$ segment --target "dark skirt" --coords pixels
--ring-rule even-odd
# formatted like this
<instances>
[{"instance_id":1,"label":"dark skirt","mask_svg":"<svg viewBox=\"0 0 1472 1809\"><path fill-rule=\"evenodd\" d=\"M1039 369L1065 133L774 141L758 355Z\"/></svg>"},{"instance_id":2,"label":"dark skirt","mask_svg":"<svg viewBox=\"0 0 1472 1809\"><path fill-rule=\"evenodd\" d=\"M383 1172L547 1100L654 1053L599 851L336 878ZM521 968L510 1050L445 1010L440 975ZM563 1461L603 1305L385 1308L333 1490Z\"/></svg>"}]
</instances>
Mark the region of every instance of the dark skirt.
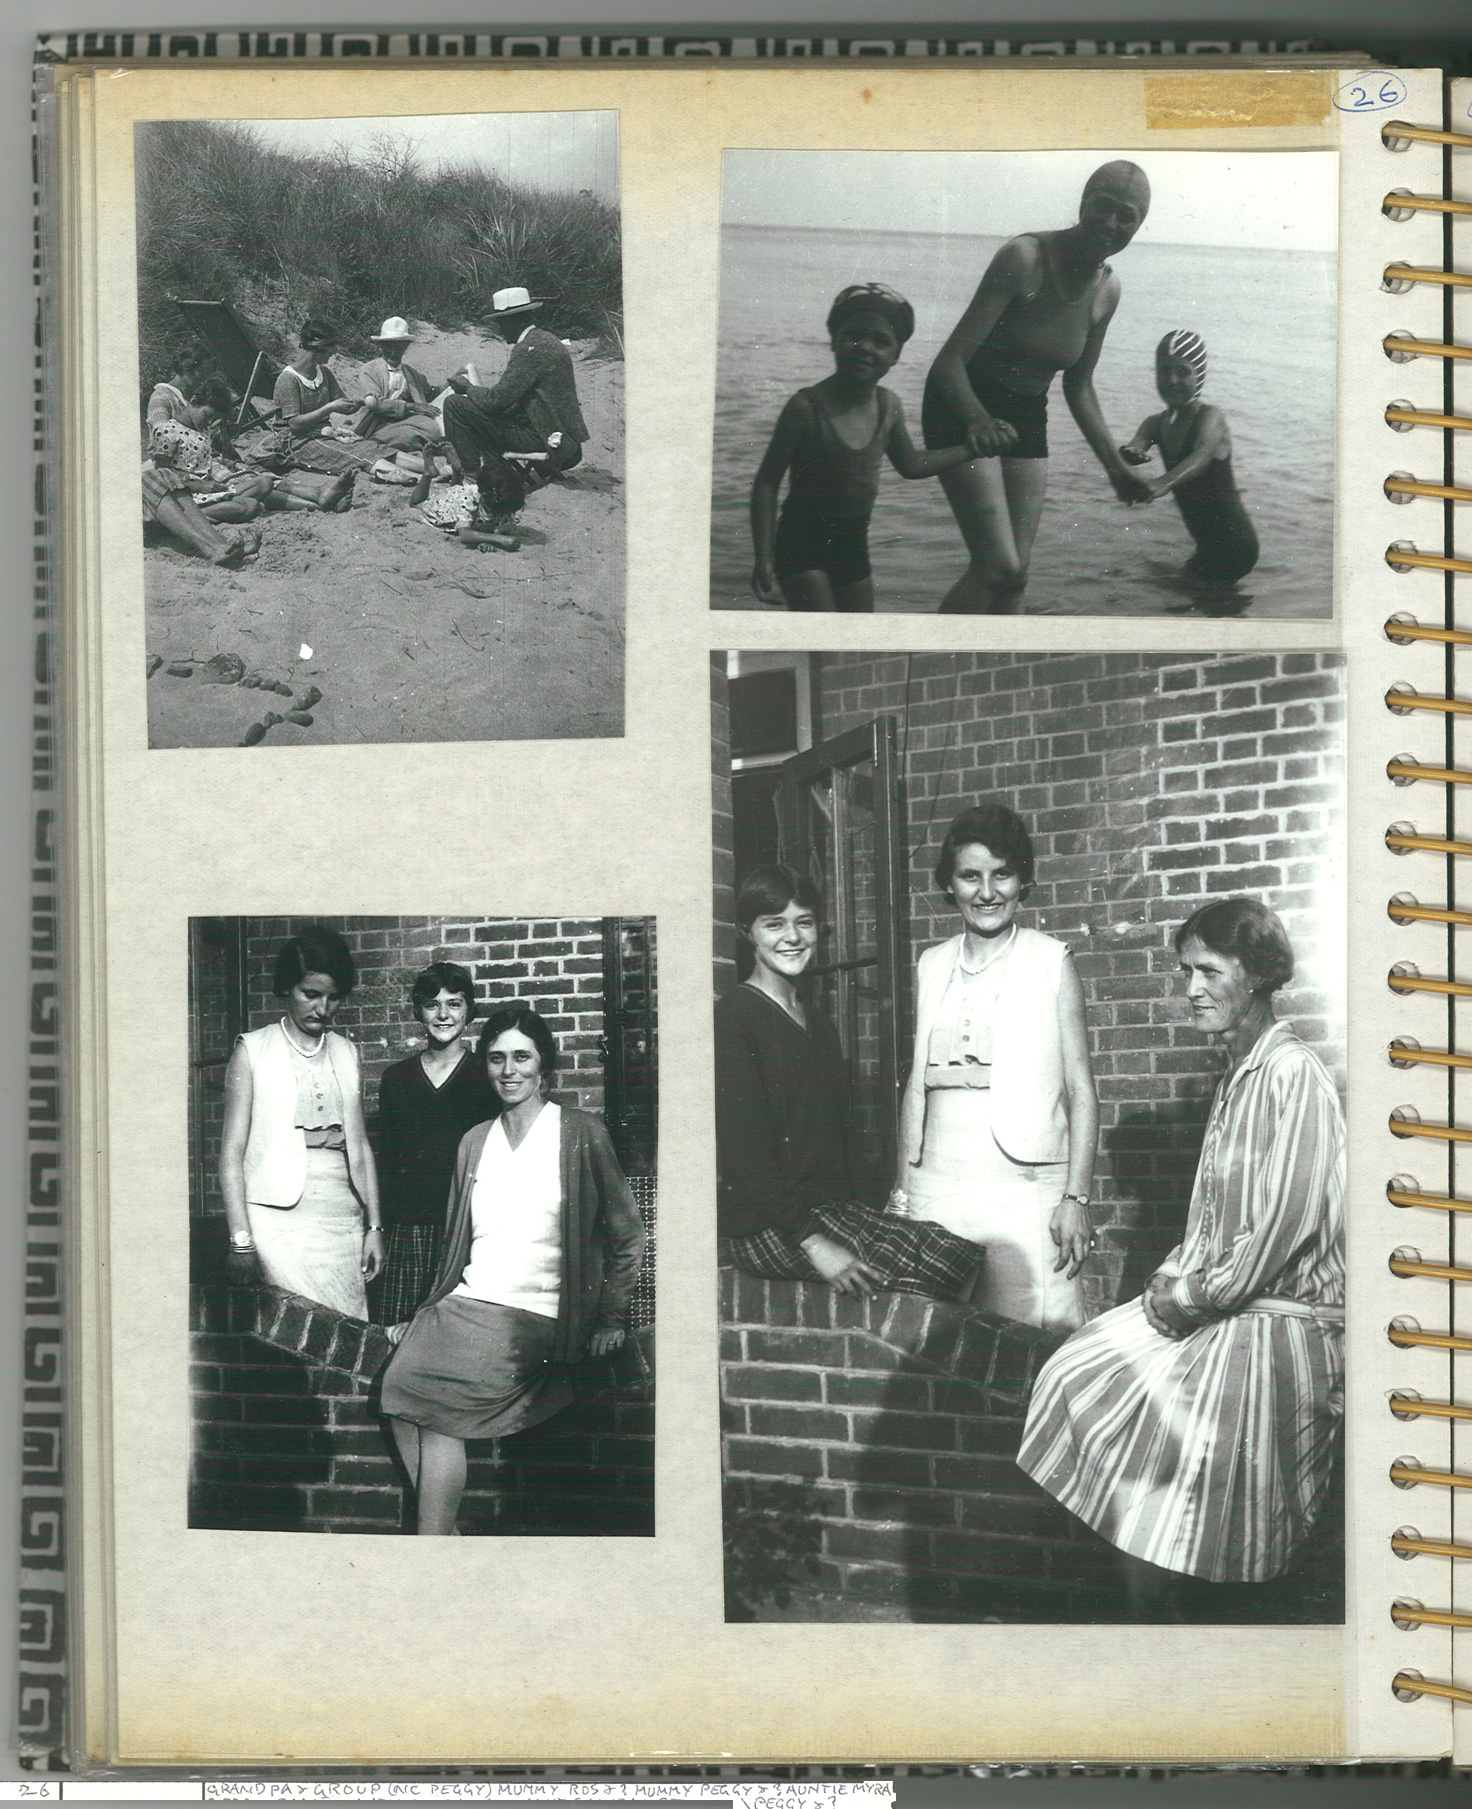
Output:
<instances>
[{"instance_id":1,"label":"dark skirt","mask_svg":"<svg viewBox=\"0 0 1472 1809\"><path fill-rule=\"evenodd\" d=\"M981 1248L932 1221L918 1221L875 1210L857 1202L835 1202L816 1209L813 1216L825 1232L879 1272L881 1287L944 1299L964 1298L985 1256ZM727 1240L725 1256L736 1267L761 1277L815 1281L823 1279L800 1246L773 1228Z\"/></svg>"},{"instance_id":2,"label":"dark skirt","mask_svg":"<svg viewBox=\"0 0 1472 1809\"><path fill-rule=\"evenodd\" d=\"M382 1408L385 1414L458 1439L497 1438L532 1426L562 1410L574 1400L574 1389L563 1371L550 1365L557 1322L542 1315L453 1294L419 1311L383 1375Z\"/></svg>"}]
</instances>

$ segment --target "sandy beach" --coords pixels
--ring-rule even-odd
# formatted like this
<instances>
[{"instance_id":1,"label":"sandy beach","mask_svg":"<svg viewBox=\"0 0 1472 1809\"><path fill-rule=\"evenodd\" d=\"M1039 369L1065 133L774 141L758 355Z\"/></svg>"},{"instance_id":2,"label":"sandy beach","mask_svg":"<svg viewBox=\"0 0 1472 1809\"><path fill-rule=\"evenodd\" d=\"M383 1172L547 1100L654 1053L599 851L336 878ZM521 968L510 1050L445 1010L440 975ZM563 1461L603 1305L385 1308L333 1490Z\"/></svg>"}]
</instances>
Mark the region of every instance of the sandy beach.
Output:
<instances>
[{"instance_id":1,"label":"sandy beach","mask_svg":"<svg viewBox=\"0 0 1472 1809\"><path fill-rule=\"evenodd\" d=\"M588 343L573 346L580 402L591 434L580 467L529 498L519 520L530 536L516 553L468 549L409 506L409 490L358 477L350 513L268 513L257 520L264 540L259 556L238 572L216 568L168 543L144 547L148 656L163 661L149 678L149 740L152 747L235 746L270 710L285 717L314 688L310 725L275 723L257 745L618 737L623 734L625 513L623 366ZM500 340L424 327L407 357L436 384L471 359L483 383L494 383L510 352ZM208 679L201 667L216 655L236 656L247 673L290 688L291 695ZM356 396L358 361L337 354L330 362L346 393Z\"/></svg>"}]
</instances>

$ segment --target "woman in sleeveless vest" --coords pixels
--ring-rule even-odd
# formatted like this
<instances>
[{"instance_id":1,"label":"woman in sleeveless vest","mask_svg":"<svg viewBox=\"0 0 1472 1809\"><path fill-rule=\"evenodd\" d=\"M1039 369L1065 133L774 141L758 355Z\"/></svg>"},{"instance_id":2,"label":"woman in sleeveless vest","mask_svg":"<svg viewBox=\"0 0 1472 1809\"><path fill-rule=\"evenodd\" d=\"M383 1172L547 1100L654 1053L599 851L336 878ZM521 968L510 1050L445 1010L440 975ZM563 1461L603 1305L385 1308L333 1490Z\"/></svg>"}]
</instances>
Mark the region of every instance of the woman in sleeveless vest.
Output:
<instances>
[{"instance_id":1,"label":"woman in sleeveless vest","mask_svg":"<svg viewBox=\"0 0 1472 1809\"><path fill-rule=\"evenodd\" d=\"M932 364L924 392L922 426L927 449L972 444L981 454L941 477L970 557L970 565L939 605L943 613L1015 613L1021 609L1034 539L1047 489L1047 395L1060 370L1069 410L1121 501L1148 501L1148 488L1122 458L1102 414L1092 379L1121 290L1107 259L1126 248L1147 217L1151 190L1142 169L1121 159L1096 170L1085 185L1077 223L1063 230L1019 235L998 250L968 307Z\"/></svg>"},{"instance_id":2,"label":"woman in sleeveless vest","mask_svg":"<svg viewBox=\"0 0 1472 1809\"><path fill-rule=\"evenodd\" d=\"M390 1329L397 1348L383 1376L381 1403L416 1496L419 1535L453 1534L467 1473L466 1439L500 1438L538 1424L566 1408L575 1398L567 1367L585 1359L609 1357L622 1346L645 1241L642 1219L600 1119L548 1099L560 1054L546 1019L525 1004L508 1004L487 1014L476 1052L499 1102L499 1116L468 1131L461 1142L449 1198L444 1255L432 1291L409 1323Z\"/></svg>"},{"instance_id":3,"label":"woman in sleeveless vest","mask_svg":"<svg viewBox=\"0 0 1472 1809\"><path fill-rule=\"evenodd\" d=\"M1044 1366L1034 1387L1018 1463L1039 1485L1120 1550L1137 1619L1223 1618L1223 1584L1252 1586L1280 1577L1304 1551L1329 1493L1342 1415L1344 1287L1344 1118L1334 1083L1322 1063L1273 1013L1272 994L1293 976L1293 953L1281 920L1256 900L1227 898L1196 912L1174 937L1194 1026L1222 1043L1230 1060L1212 1102L1182 1241L1148 1281L1143 1295L1101 1316L1067 1342Z\"/></svg>"},{"instance_id":4,"label":"woman in sleeveless vest","mask_svg":"<svg viewBox=\"0 0 1472 1809\"><path fill-rule=\"evenodd\" d=\"M962 915L962 934L924 951L918 962L914 1057L902 1104L898 1178L890 1204L916 1218L932 1221L984 1248L982 1277L971 1299L986 1310L1045 1329L1074 1330L1084 1319L1079 1275L1093 1243L1089 1197L1098 1133L1098 1104L1089 1056L1082 987L1066 945L1014 921L1034 877L1034 852L1026 827L1009 807L993 801L963 812L948 829L935 870L936 884Z\"/></svg>"},{"instance_id":5,"label":"woman in sleeveless vest","mask_svg":"<svg viewBox=\"0 0 1472 1809\"><path fill-rule=\"evenodd\" d=\"M329 1028L342 1002L357 982L352 957L341 935L315 926L285 941L276 958L272 987L286 1007L279 1020L238 1037L227 1071L219 1176L229 1231L231 1279L243 1285L257 1279L357 1319L368 1319L365 1286L378 1273L383 1257L376 1170L366 1131L357 1051L349 1041Z\"/></svg>"}]
</instances>

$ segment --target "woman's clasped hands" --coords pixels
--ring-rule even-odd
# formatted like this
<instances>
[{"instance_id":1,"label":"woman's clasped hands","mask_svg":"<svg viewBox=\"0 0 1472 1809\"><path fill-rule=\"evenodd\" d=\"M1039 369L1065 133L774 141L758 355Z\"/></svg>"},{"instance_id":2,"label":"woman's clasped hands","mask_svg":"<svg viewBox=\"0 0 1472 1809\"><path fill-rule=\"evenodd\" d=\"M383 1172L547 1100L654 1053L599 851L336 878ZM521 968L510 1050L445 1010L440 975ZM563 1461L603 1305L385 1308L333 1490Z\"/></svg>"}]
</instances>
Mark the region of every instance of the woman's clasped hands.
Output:
<instances>
[{"instance_id":1,"label":"woman's clasped hands","mask_svg":"<svg viewBox=\"0 0 1472 1809\"><path fill-rule=\"evenodd\" d=\"M1167 1271L1158 1271L1147 1281L1141 1300L1142 1309L1149 1324L1160 1335L1174 1341L1180 1341L1197 1328L1197 1323L1188 1317L1174 1300L1173 1287L1177 1277Z\"/></svg>"}]
</instances>

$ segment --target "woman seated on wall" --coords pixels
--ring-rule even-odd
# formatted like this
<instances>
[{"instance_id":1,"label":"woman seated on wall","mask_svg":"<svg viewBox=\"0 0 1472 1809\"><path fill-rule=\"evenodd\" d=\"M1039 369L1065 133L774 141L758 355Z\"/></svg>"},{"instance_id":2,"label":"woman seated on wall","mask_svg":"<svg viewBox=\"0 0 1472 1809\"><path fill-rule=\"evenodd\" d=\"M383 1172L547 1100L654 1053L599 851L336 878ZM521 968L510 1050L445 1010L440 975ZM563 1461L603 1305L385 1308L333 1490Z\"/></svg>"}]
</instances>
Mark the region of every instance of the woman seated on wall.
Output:
<instances>
[{"instance_id":1,"label":"woman seated on wall","mask_svg":"<svg viewBox=\"0 0 1472 1809\"><path fill-rule=\"evenodd\" d=\"M600 1119L547 1098L560 1055L547 1021L525 1004L511 1004L488 1014L476 1048L501 1105L501 1116L468 1132L459 1147L441 1265L433 1290L411 1322L390 1331L400 1342L382 1378L382 1407L416 1493L420 1535L452 1534L466 1479L466 1439L496 1438L533 1426L563 1410L575 1397L565 1366L621 1348L645 1239L641 1218Z\"/></svg>"},{"instance_id":2,"label":"woman seated on wall","mask_svg":"<svg viewBox=\"0 0 1472 1809\"><path fill-rule=\"evenodd\" d=\"M787 866L768 865L749 873L737 894L736 926L755 959L751 976L720 999L715 1008L716 1113L719 1228L731 1263L753 1275L825 1281L843 1293L893 1289L950 1298L963 1296L976 1278L980 1252L940 1226L880 1212L862 1203L852 1148L847 1067L835 1029L803 996L802 982L815 953L823 901L813 883Z\"/></svg>"},{"instance_id":3,"label":"woman seated on wall","mask_svg":"<svg viewBox=\"0 0 1472 1809\"><path fill-rule=\"evenodd\" d=\"M232 1280L265 1282L359 1320L367 1320L365 1283L376 1275L383 1259L376 1171L364 1121L358 1054L352 1043L329 1028L356 981L355 965L344 939L332 929L316 926L284 941L274 964L273 990L286 1006L281 1019L238 1037L226 1074L219 1180L230 1232Z\"/></svg>"},{"instance_id":4,"label":"woman seated on wall","mask_svg":"<svg viewBox=\"0 0 1472 1809\"><path fill-rule=\"evenodd\" d=\"M1018 1460L1022 1469L1120 1551L1138 1619L1220 1618L1227 1597L1222 1585L1258 1585L1280 1577L1305 1549L1328 1493L1342 1411L1344 1291L1343 1200L1344 1118L1334 1083L1320 1060L1273 1013L1272 994L1293 975L1293 951L1277 915L1259 902L1238 897L1204 907L1183 924L1174 937L1193 1023L1223 1046L1229 1061L1212 1102L1183 1239L1147 1283L1143 1296L1116 1308L1074 1335L1040 1371Z\"/></svg>"},{"instance_id":5,"label":"woman seated on wall","mask_svg":"<svg viewBox=\"0 0 1472 1809\"><path fill-rule=\"evenodd\" d=\"M936 885L962 917L962 932L918 957L915 1051L902 1105L901 1151L891 1207L940 1224L986 1250L986 1269L974 1300L987 1310L1043 1329L1074 1330L1084 1318L1080 1273L1093 1245L1090 1191L1098 1134L1098 1102L1090 1061L1083 989L1066 944L1015 921L1035 881L1032 838L1015 811L990 801L963 812L947 831L934 872Z\"/></svg>"},{"instance_id":6,"label":"woman seated on wall","mask_svg":"<svg viewBox=\"0 0 1472 1809\"><path fill-rule=\"evenodd\" d=\"M414 979L410 1005L426 1036L425 1049L384 1069L379 1082L377 1126L378 1164L385 1236L384 1266L370 1294L374 1320L391 1325L408 1320L428 1294L440 1267L445 1211L461 1140L470 1129L497 1116L501 1106L484 1064L462 1040L475 1011L473 978L462 965L435 961Z\"/></svg>"}]
</instances>

